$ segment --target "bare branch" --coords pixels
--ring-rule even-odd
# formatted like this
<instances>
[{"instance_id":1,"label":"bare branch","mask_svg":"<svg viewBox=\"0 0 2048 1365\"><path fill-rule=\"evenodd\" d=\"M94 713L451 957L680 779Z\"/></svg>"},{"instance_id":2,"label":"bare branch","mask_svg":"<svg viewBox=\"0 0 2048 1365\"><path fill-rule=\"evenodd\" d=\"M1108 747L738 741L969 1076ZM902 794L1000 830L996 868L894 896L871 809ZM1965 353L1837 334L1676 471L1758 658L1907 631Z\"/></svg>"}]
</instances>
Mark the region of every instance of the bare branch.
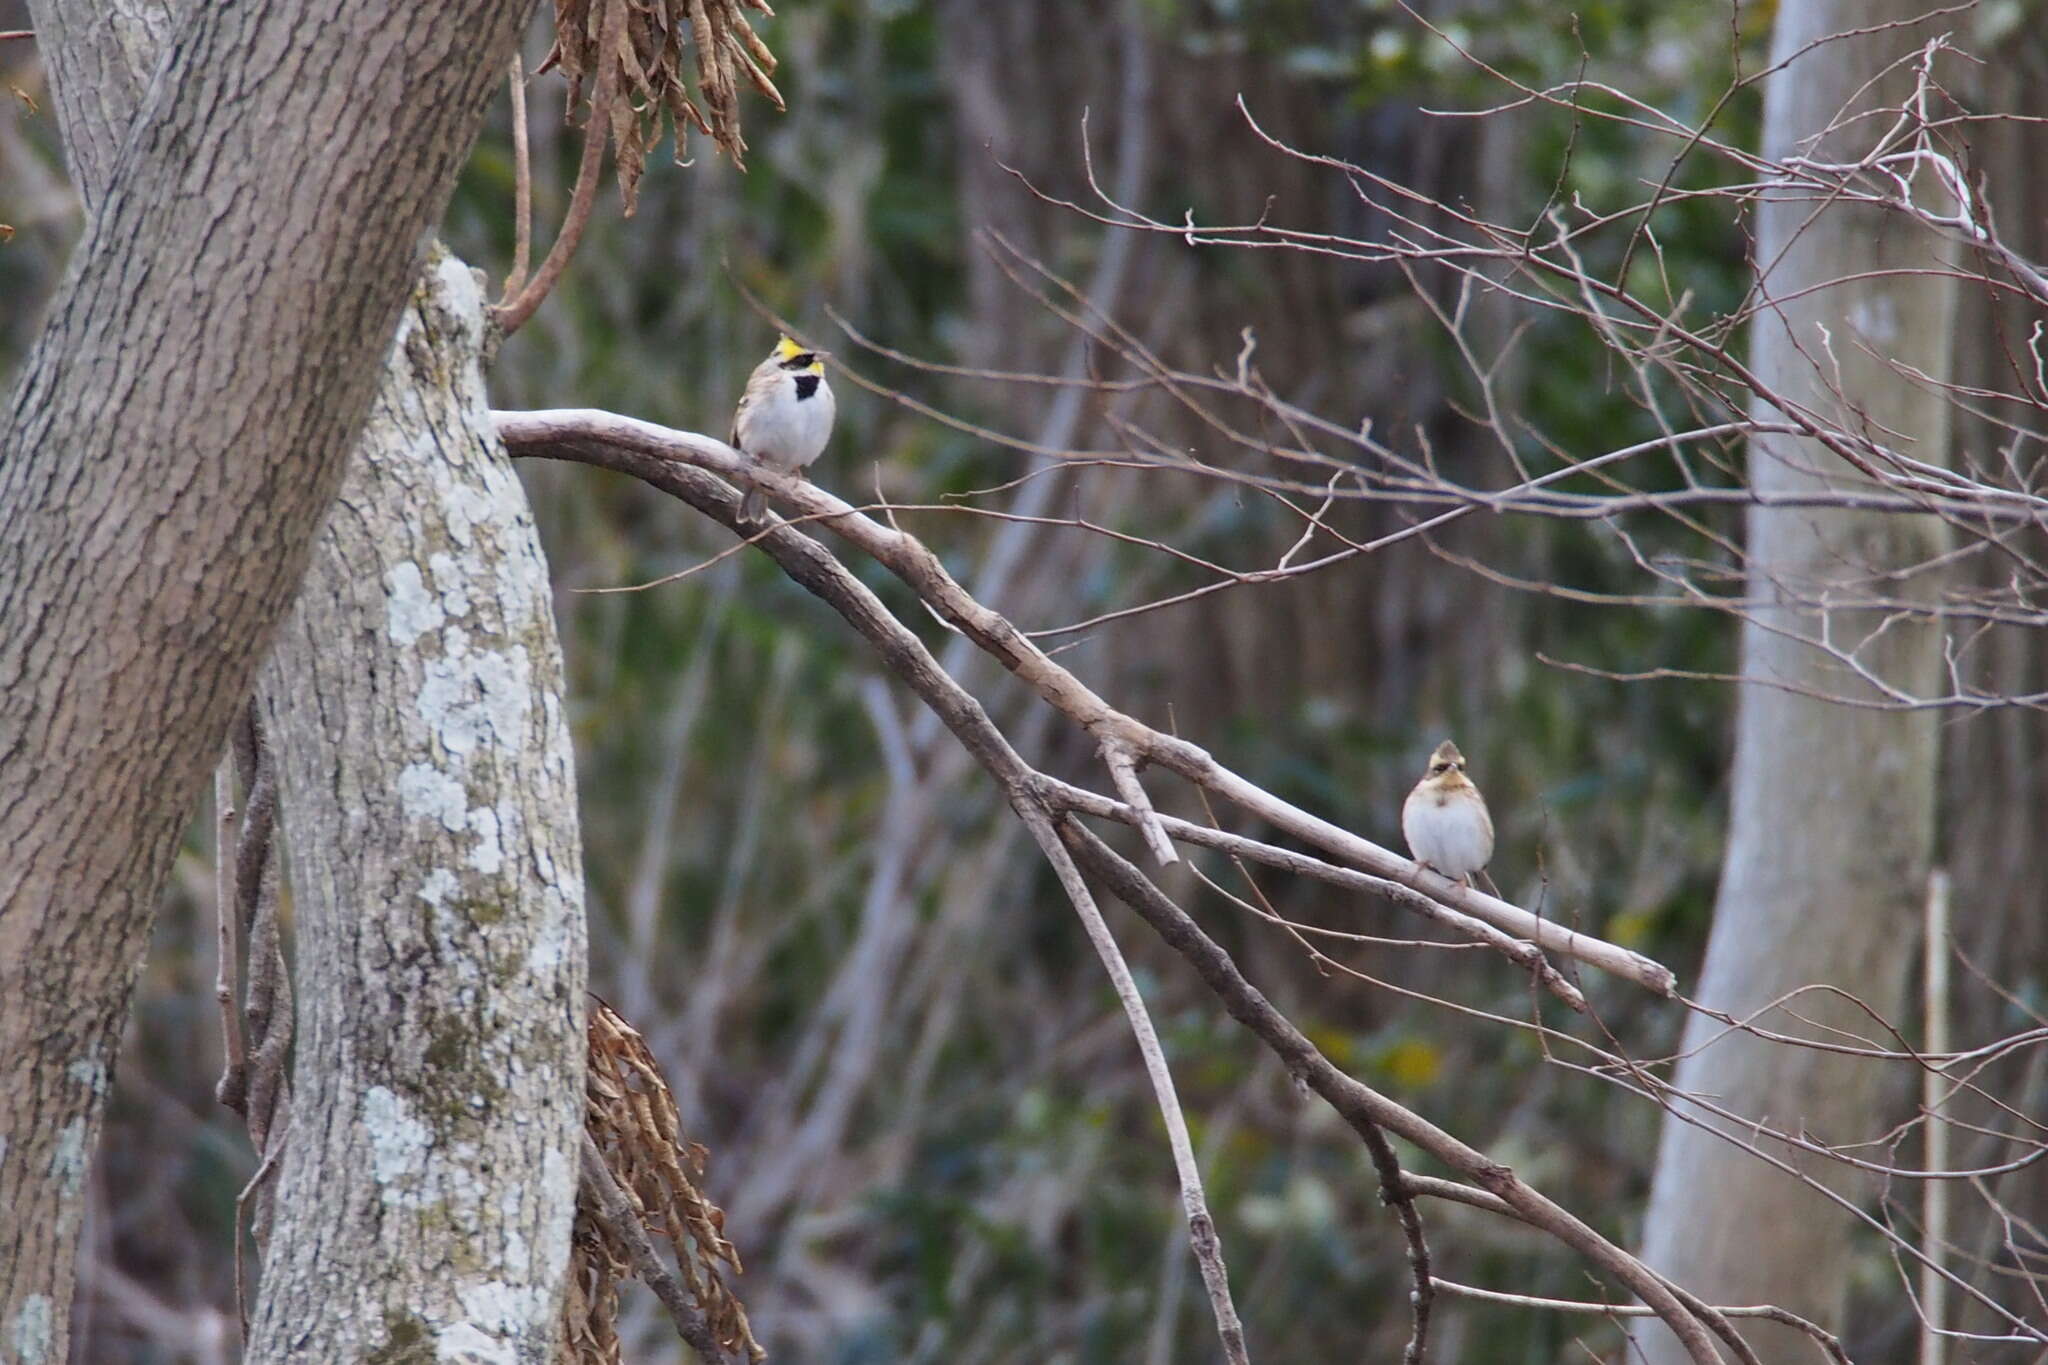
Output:
<instances>
[{"instance_id":1,"label":"bare branch","mask_svg":"<svg viewBox=\"0 0 2048 1365\"><path fill-rule=\"evenodd\" d=\"M1520 1181L1513 1172L1338 1069L1240 973L1226 952L1134 868L1080 828L1072 825L1084 863L1123 901L1147 920L1167 944L1186 958L1229 1011L1287 1064L1290 1073L1329 1103L1370 1144L1380 1128L1410 1141L1477 1184L1524 1220L1575 1249L1641 1296L1673 1330L1699 1365L1723 1360L1694 1311L1681 1303L1669 1286L1626 1252ZM1405 1180L1388 1198L1398 1208L1411 1196Z\"/></svg>"},{"instance_id":2,"label":"bare branch","mask_svg":"<svg viewBox=\"0 0 2048 1365\"><path fill-rule=\"evenodd\" d=\"M809 480L768 470L714 439L596 410L493 414L501 436L514 455L568 459L618 469L667 487L662 475L691 465L746 487L761 487L805 518L816 518L902 579L932 610L1103 744L1121 744L1136 756L1179 775L1296 837L1309 841L1358 869L1405 884L1452 908L1669 997L1676 981L1669 969L1631 950L1577 931L1446 878L1270 794L1224 766L1199 747L1145 725L1112 707L1005 619L968 595L921 541L862 515Z\"/></svg>"},{"instance_id":3,"label":"bare branch","mask_svg":"<svg viewBox=\"0 0 2048 1365\"><path fill-rule=\"evenodd\" d=\"M1232 1365L1249 1365L1243 1330L1231 1298L1227 1275L1213 1219L1209 1214L1191 1140L1164 1054L1138 988L1080 872L1048 815L1033 800L1026 787L1011 791L1013 807L1046 856L1102 960L1138 1042L1168 1136L1181 1189L1189 1236L1211 1303L1226 1360Z\"/></svg>"},{"instance_id":4,"label":"bare branch","mask_svg":"<svg viewBox=\"0 0 2048 1365\"><path fill-rule=\"evenodd\" d=\"M1162 866L1173 864L1179 858L1137 776L1135 761L1128 748L1113 742L1105 742L1102 755L1116 789L1128 807L1137 817L1139 830L1155 860Z\"/></svg>"},{"instance_id":5,"label":"bare branch","mask_svg":"<svg viewBox=\"0 0 2048 1365\"><path fill-rule=\"evenodd\" d=\"M1338 1070L1244 980L1225 954L1173 906L1167 942L1185 955L1236 1016L1252 1027L1296 1074L1360 1131L1376 1125L1417 1144L1513 1208L1521 1216L1615 1275L1665 1317L1700 1365L1722 1361L1699 1318L1657 1277L1575 1217L1527 1187L1509 1170ZM883 662L921 697L1006 790L1028 789L1035 777L973 699L943 672L920 641L890 615L878 599L815 541L777 523L757 543L796 581L832 606L876 649ZM676 449L683 459L642 453L641 441L663 429L603 414L572 415L595 423L598 431L640 433L633 440L609 440L570 416L497 415L500 433L514 454L578 460L626 471L679 497L738 533L739 498L728 485L695 466L700 462L743 481L773 478L748 466L736 452L702 437L656 442L655 449ZM828 512L810 502L826 495L803 484L786 489L802 510ZM849 513L838 513L835 523L866 520Z\"/></svg>"},{"instance_id":6,"label":"bare branch","mask_svg":"<svg viewBox=\"0 0 2048 1365\"><path fill-rule=\"evenodd\" d=\"M602 60L583 129L584 140L577 177L563 225L535 277L513 297L508 280L507 299L492 309L492 315L506 336L516 332L531 317L562 275L586 228L594 206L605 146L611 134L611 109L617 100L621 73L617 60ZM608 55L616 51L623 33L628 5L626 0L604 0L597 50Z\"/></svg>"},{"instance_id":7,"label":"bare branch","mask_svg":"<svg viewBox=\"0 0 2048 1365\"><path fill-rule=\"evenodd\" d=\"M656 1250L628 1193L616 1182L591 1136L583 1135L581 1192L607 1235L628 1249L636 1275L654 1291L670 1314L680 1334L707 1365L731 1365L732 1361L678 1276Z\"/></svg>"},{"instance_id":8,"label":"bare branch","mask_svg":"<svg viewBox=\"0 0 2048 1365\"><path fill-rule=\"evenodd\" d=\"M503 286L507 298L518 296L526 281L530 263L532 239L532 168L523 55L514 50L508 80L510 94L515 186L514 207L515 241L513 260Z\"/></svg>"},{"instance_id":9,"label":"bare branch","mask_svg":"<svg viewBox=\"0 0 2048 1365\"><path fill-rule=\"evenodd\" d=\"M1616 1318L1653 1316L1653 1310L1638 1304L1614 1304L1556 1299L1496 1291L1435 1278L1432 1282L1434 1289L1453 1297L1540 1310L1597 1314ZM1850 1365L1850 1359L1837 1337L1809 1321L1775 1305L1716 1307L1712 1310L1726 1318L1766 1319L1807 1332L1825 1358L1841 1365Z\"/></svg>"}]
</instances>

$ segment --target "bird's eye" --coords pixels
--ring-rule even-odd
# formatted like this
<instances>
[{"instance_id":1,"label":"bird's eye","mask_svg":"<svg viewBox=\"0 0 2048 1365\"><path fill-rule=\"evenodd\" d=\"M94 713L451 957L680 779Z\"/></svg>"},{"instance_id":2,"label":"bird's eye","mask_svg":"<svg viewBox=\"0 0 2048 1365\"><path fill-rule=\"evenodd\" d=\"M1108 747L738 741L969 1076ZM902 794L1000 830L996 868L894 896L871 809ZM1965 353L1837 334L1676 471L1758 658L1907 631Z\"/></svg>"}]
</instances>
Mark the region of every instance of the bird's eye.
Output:
<instances>
[{"instance_id":1,"label":"bird's eye","mask_svg":"<svg viewBox=\"0 0 2048 1365\"><path fill-rule=\"evenodd\" d=\"M783 362L783 368L791 370L802 370L811 368L816 362L817 358L815 354L806 352L795 355Z\"/></svg>"}]
</instances>

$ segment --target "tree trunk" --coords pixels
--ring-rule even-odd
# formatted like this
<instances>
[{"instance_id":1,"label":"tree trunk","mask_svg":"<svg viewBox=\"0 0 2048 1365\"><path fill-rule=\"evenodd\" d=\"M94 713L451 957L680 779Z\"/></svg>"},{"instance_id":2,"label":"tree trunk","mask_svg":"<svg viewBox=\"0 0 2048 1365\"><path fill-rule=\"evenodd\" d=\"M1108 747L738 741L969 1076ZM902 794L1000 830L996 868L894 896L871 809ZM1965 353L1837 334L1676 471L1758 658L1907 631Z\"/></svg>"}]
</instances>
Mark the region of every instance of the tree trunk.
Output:
<instances>
[{"instance_id":1,"label":"tree trunk","mask_svg":"<svg viewBox=\"0 0 2048 1365\"><path fill-rule=\"evenodd\" d=\"M105 0L101 3L38 3L34 5L37 45L47 64L51 100L62 130L70 175L88 220L99 212L115 172L121 146L141 105L151 75L176 30L180 7L168 0Z\"/></svg>"},{"instance_id":2,"label":"tree trunk","mask_svg":"<svg viewBox=\"0 0 2048 1365\"><path fill-rule=\"evenodd\" d=\"M1729 840L1699 995L1705 1004L1745 1017L1791 989L1822 981L1852 992L1885 1018L1897 1020L1929 864L1937 751L1935 714L1863 710L1801 693L1867 698L1870 692L1835 661L1782 633L1818 634L1822 617L1789 599L1867 590L1868 575L1924 562L1944 543L1934 519L1806 509L1755 509L1748 520L1749 596L1770 603L1745 625ZM1893 361L1938 379L1949 372L1954 285L1940 277L1880 273L1937 266L1942 251L1929 234L1893 214L1799 198L1760 209L1756 251L1764 294L1785 302L1760 314L1752 336L1752 365L1764 384L1852 430L1864 430L1930 463L1946 460L1950 407L1890 368ZM1850 1270L1848 1215L1742 1149L1751 1134L1692 1106L1666 1117L1645 1235L1645 1259L1714 1304L1774 1302L1838 1327ZM1693 1016L1676 1084L1742 1117L1833 1143L1878 1136L1878 1064L1731 1035L1705 1047L1722 1026ZM1889 120L1867 120L1810 148L1801 145L1850 109L1897 103L1911 94L1911 70L1876 75L1924 41L1918 29L1896 29L1814 47L1768 85L1763 153L1847 160ZM1789 0L1777 13L1773 62L1830 34L1915 18L1918 0ZM1859 477L1814 442L1775 436L1752 440L1749 477L1759 491L1788 492L1857 486ZM1901 620L1861 655L1883 677L1924 696L1942 687L1938 628ZM1806 995L1793 1008L1822 1024L1882 1038L1867 1016L1839 1001ZM1757 1323L1752 1336L1764 1359L1790 1359L1812 1347L1784 1329ZM1761 1138L1763 1149L1843 1189L1841 1169ZM1638 1334L1651 1365L1685 1358L1669 1332L1651 1325ZM1852 645L1878 625L1876 617L1836 611L1827 622L1837 639ZM1825 1036L1780 1010L1758 1022L1786 1032ZM1782 422L1777 409L1757 401L1755 418Z\"/></svg>"},{"instance_id":3,"label":"tree trunk","mask_svg":"<svg viewBox=\"0 0 2048 1365\"><path fill-rule=\"evenodd\" d=\"M428 269L402 322L369 425L262 684L297 904L299 1028L293 1109L250 1349L250 1361L404 1359L542 1361L555 1336L575 1203L582 1107L584 944L580 833L547 570L524 492L493 432L478 361L485 324L478 284L462 263L444 254Z\"/></svg>"},{"instance_id":4,"label":"tree trunk","mask_svg":"<svg viewBox=\"0 0 2048 1365\"><path fill-rule=\"evenodd\" d=\"M2048 842L2040 837L2048 799L2048 710L2009 706L1950 726L1944 731L1941 860L1952 876L1953 904L1968 911L1953 937L1970 961L2022 996L2048 982ZM2012 32L1993 60L1972 72L1971 108L2035 121L1982 124L1972 130L1972 171L1983 175L2001 239L2032 261L2048 260L2048 183L2036 171L2048 109L2048 37L2037 25ZM2039 394L2028 341L2041 309L2019 294L1968 288L1959 308L1955 380L1974 390ZM2038 403L1979 399L1958 419L1957 460L1991 472L2048 444L2048 411ZM1951 1267L2020 1314L2041 1312L2024 1281L2005 1274L1994 1250L2015 1234L1982 1203L1957 1192L1953 1237L1985 1262L1974 1268L1958 1253L1949 1257ZM1972 680L1987 690L2013 695L2048 694L2048 628L2000 630L1976 643ZM2011 1027L2010 1005L1995 992L1973 987L1970 973L1958 964L1950 1035L1970 1043L1999 1036ZM2048 1055L2013 1056L1978 1078L2022 1114L2048 1114ZM2003 1201L2018 1227L2048 1227L2048 1179L2026 1167L1984 1181L1988 1192ZM1966 1093L1945 1106L1952 1118L1998 1130L2010 1117ZM1978 555L1967 570L1970 585L1995 592L2014 568L2003 556ZM1949 1328L1997 1333L2002 1324L1952 1291ZM2013 549L2039 563L2048 557L2048 527L2010 533ZM1956 1131L1954 1165L1975 1166L1985 1149L1973 1135ZM1950 1359L1969 1358L1959 1346Z\"/></svg>"},{"instance_id":5,"label":"tree trunk","mask_svg":"<svg viewBox=\"0 0 2048 1365\"><path fill-rule=\"evenodd\" d=\"M57 102L93 210L67 279L0 423L0 848L0 1202L10 1213L0 1240L0 1361L63 1360L84 1175L151 914L183 829L300 577L367 407L425 228L439 217L526 8L527 0L428 0L396 24L384 5L192 5L131 122L75 88ZM71 42L106 42L101 5L44 6L57 73L111 69L98 59L72 61ZM74 119L82 108L114 112L93 131Z\"/></svg>"}]
</instances>

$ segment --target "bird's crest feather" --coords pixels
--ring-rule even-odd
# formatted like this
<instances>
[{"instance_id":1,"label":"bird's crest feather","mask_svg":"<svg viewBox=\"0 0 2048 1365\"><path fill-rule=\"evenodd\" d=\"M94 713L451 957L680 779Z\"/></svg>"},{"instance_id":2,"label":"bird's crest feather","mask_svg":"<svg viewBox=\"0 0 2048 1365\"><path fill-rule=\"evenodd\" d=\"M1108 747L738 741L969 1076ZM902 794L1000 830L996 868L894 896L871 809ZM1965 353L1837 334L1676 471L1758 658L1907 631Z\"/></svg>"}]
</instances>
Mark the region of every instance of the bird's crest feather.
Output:
<instances>
[{"instance_id":1,"label":"bird's crest feather","mask_svg":"<svg viewBox=\"0 0 2048 1365\"><path fill-rule=\"evenodd\" d=\"M822 376L824 372L823 360L825 353L804 346L784 333L779 338L776 346L765 366L773 366L785 372L802 375Z\"/></svg>"}]
</instances>

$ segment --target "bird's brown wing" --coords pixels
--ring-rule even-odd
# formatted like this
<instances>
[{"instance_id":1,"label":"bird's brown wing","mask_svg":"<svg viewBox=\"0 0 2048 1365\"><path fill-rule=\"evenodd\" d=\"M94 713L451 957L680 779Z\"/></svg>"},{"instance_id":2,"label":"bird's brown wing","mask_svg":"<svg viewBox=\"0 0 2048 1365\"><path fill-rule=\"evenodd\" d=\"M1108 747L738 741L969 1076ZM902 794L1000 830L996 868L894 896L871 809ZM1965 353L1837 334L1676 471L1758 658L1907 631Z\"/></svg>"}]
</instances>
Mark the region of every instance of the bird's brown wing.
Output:
<instances>
[{"instance_id":1,"label":"bird's brown wing","mask_svg":"<svg viewBox=\"0 0 2048 1365\"><path fill-rule=\"evenodd\" d=\"M744 450L740 443L740 420L747 411L752 399L751 387L748 392L744 393L736 408L730 432L728 443L735 449Z\"/></svg>"}]
</instances>

